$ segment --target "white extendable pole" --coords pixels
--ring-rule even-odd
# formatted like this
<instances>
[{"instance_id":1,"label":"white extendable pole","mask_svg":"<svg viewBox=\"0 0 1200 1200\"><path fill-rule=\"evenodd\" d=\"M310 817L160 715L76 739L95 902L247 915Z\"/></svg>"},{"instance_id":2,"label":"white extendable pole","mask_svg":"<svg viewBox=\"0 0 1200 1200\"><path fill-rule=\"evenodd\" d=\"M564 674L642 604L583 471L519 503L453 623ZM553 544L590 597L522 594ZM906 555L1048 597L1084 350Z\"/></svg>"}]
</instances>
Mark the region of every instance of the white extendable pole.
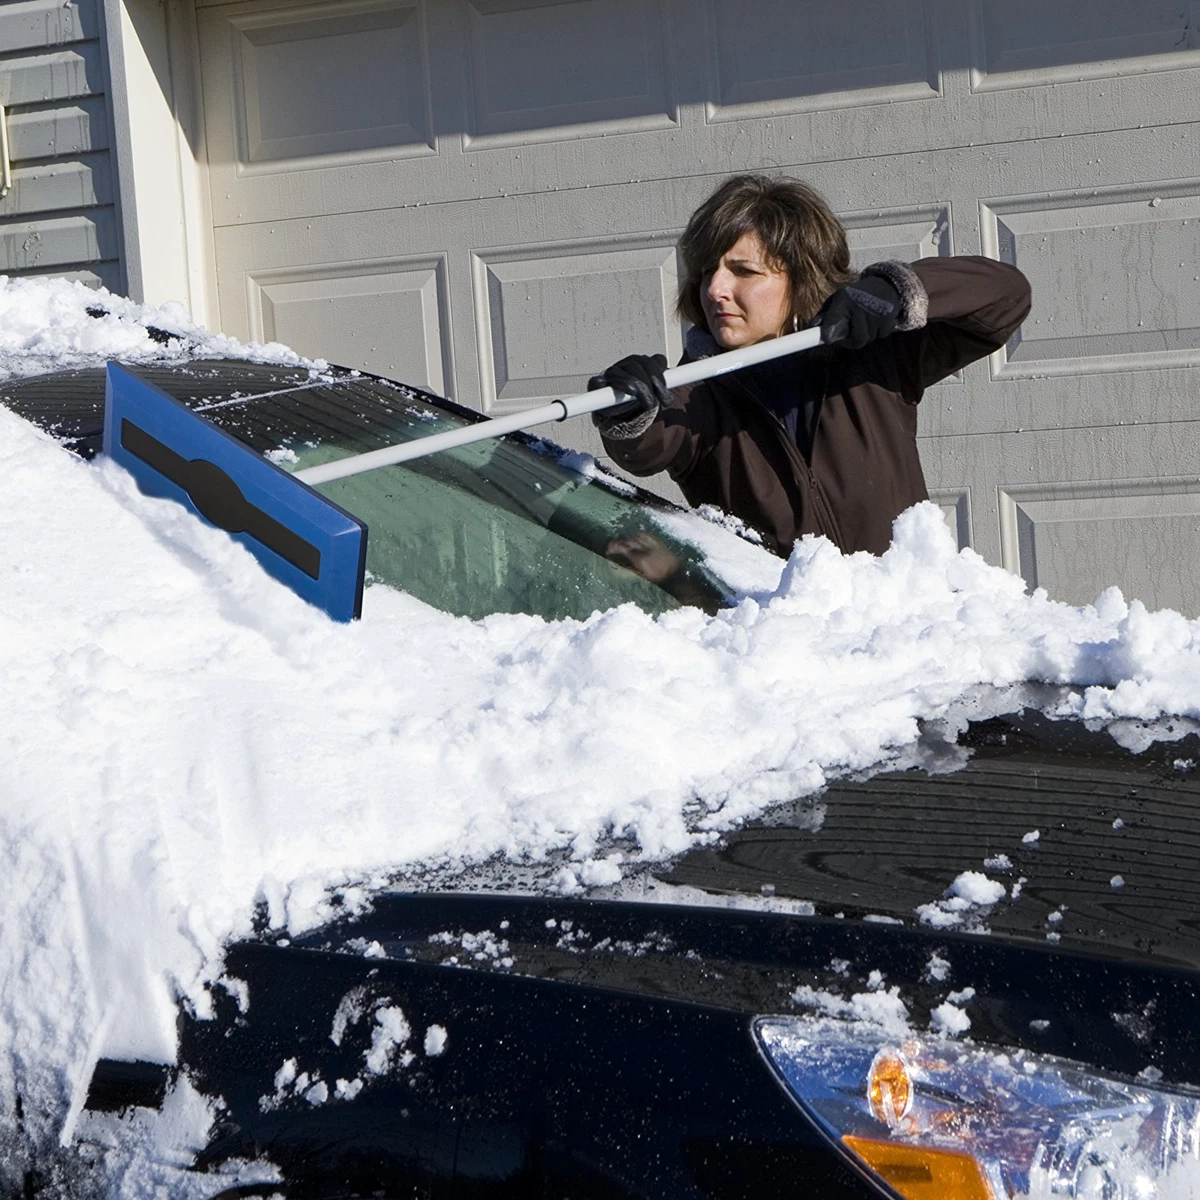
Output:
<instances>
[{"instance_id":1,"label":"white extendable pole","mask_svg":"<svg viewBox=\"0 0 1200 1200\"><path fill-rule=\"evenodd\" d=\"M598 411L627 401L628 397L609 388L602 388L509 415L349 457L296 472L294 476L309 485L313 485L416 459L440 451L470 444L536 426ZM735 371L745 367L813 348L821 342L820 329L812 328L668 369L665 373L667 388L676 388Z\"/></svg>"}]
</instances>

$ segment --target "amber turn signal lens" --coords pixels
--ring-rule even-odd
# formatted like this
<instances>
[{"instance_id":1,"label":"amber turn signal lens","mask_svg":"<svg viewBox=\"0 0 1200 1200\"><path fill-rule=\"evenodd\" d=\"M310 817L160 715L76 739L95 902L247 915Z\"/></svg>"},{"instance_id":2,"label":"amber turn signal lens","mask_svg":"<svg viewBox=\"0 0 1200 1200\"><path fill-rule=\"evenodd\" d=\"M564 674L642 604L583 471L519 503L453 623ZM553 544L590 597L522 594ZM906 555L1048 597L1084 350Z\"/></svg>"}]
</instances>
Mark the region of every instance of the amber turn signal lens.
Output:
<instances>
[{"instance_id":1,"label":"amber turn signal lens","mask_svg":"<svg viewBox=\"0 0 1200 1200\"><path fill-rule=\"evenodd\" d=\"M847 1135L842 1141L879 1176L907 1200L996 1200L978 1162L969 1154L942 1149L919 1147Z\"/></svg>"}]
</instances>

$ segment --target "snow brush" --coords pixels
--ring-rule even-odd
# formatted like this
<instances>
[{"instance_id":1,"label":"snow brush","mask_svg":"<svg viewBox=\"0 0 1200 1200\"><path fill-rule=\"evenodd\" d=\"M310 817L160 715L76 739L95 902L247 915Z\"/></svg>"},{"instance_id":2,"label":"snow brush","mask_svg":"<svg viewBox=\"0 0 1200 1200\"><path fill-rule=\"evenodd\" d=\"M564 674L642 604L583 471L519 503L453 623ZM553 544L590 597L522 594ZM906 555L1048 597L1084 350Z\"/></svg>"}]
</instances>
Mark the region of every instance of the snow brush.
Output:
<instances>
[{"instance_id":1,"label":"snow brush","mask_svg":"<svg viewBox=\"0 0 1200 1200\"><path fill-rule=\"evenodd\" d=\"M156 387L115 363L107 364L103 452L128 470L145 494L174 499L245 546L267 572L339 622L361 616L367 537L367 525Z\"/></svg>"},{"instance_id":2,"label":"snow brush","mask_svg":"<svg viewBox=\"0 0 1200 1200\"><path fill-rule=\"evenodd\" d=\"M444 450L455 448L537 426L599 411L627 401L628 397L607 387L587 392L495 419L352 456L295 472L293 478L314 485L413 460ZM815 347L822 341L820 328L812 328L668 369L664 374L667 389L681 387Z\"/></svg>"}]
</instances>

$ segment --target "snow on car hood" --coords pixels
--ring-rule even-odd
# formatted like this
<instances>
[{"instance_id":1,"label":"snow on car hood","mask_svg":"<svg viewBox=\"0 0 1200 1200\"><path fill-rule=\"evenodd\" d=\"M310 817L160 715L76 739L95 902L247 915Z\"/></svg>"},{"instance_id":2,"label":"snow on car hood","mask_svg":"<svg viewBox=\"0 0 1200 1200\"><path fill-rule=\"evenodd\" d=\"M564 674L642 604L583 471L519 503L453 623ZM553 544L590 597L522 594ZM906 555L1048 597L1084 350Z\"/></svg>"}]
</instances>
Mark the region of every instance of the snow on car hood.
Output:
<instances>
[{"instance_id":1,"label":"snow on car hood","mask_svg":"<svg viewBox=\"0 0 1200 1200\"><path fill-rule=\"evenodd\" d=\"M26 1098L27 1122L59 1123L97 1056L171 1058L177 998L204 1012L221 981L223 944L250 933L256 904L274 926L299 931L364 903L372 887L428 864L479 862L498 853L531 861L564 849L571 865L547 870L563 888L616 881L623 867L610 838L626 838L628 857L668 856L773 804L818 789L828 777L889 762L917 739L919 718L941 715L971 687L1034 680L1074 685L1063 708L1093 717L1200 716L1200 622L1127 602L1113 589L1081 609L1057 603L954 543L937 508L925 503L902 515L888 554L844 556L821 538L799 542L776 587L713 617L689 608L654 618L629 605L578 622L499 614L477 622L448 616L385 586L368 589L361 623L336 625L263 574L247 551L170 502L147 498L110 462L86 465L27 423L0 408L0 668L3 680L0 771L0 1113L11 1113L18 1089ZM11 315L0 319L0 337L14 339Z\"/></svg>"}]
</instances>

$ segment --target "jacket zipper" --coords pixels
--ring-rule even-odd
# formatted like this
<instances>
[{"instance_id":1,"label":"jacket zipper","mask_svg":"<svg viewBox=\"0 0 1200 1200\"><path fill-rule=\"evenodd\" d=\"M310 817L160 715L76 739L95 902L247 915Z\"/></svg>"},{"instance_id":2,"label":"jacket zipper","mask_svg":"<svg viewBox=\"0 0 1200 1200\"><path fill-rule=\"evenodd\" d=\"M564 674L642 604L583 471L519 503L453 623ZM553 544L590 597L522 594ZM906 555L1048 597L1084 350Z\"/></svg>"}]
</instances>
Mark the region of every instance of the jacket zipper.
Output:
<instances>
[{"instance_id":1,"label":"jacket zipper","mask_svg":"<svg viewBox=\"0 0 1200 1200\"><path fill-rule=\"evenodd\" d=\"M781 419L758 400L748 388L738 380L730 378L729 382L739 387L744 396L761 411L772 425L786 453L793 464L793 469L801 467L807 478L814 501L814 507L818 509L822 524L828 536L841 551L845 548L839 526L809 461L802 455ZM815 453L817 435L820 425L819 414L813 433L813 449ZM826 388L822 387L822 404Z\"/></svg>"}]
</instances>

